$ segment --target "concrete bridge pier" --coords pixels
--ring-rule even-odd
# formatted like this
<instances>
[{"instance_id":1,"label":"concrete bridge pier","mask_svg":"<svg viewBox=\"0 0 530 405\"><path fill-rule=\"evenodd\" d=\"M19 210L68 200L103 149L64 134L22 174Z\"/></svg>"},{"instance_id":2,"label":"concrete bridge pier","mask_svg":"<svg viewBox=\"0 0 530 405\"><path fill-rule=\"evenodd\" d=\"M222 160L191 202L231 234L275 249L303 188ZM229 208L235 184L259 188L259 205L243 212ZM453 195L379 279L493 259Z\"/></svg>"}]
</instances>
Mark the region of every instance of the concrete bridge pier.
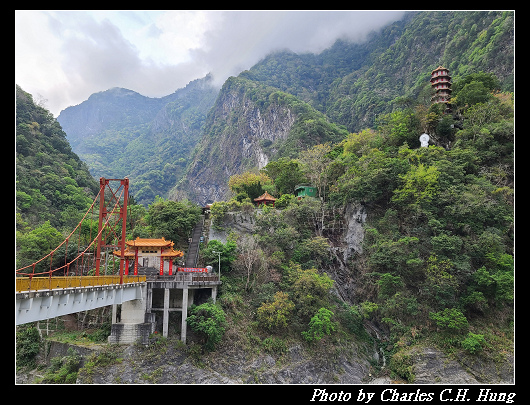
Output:
<instances>
[{"instance_id":1,"label":"concrete bridge pier","mask_svg":"<svg viewBox=\"0 0 530 405\"><path fill-rule=\"evenodd\" d=\"M122 303L119 318L118 317L117 305L113 305L112 312L112 325L111 334L108 338L108 343L134 343L139 341L143 344L149 344L149 335L155 332L155 327L154 319L146 316L146 300L147 286L142 287L142 297L138 299L127 301Z\"/></svg>"},{"instance_id":2,"label":"concrete bridge pier","mask_svg":"<svg viewBox=\"0 0 530 405\"><path fill-rule=\"evenodd\" d=\"M186 321L187 317L188 304L187 306L183 304L188 302L188 288L184 288L183 291L183 301L182 312L181 333L181 341L185 343L186 343L187 325Z\"/></svg>"},{"instance_id":3,"label":"concrete bridge pier","mask_svg":"<svg viewBox=\"0 0 530 405\"><path fill-rule=\"evenodd\" d=\"M174 276L158 276L148 281L141 299L135 300L122 304L120 317L116 308L113 308L113 321L111 335L109 339L109 343L134 343L139 341L143 344L149 344L149 335L153 334L157 328L161 328L162 336L168 337L170 332L170 314L175 312L180 314L181 323L180 328L180 338L185 344L187 337L187 326L188 308L193 304L201 304L211 297L215 303L218 287L221 283L216 275L205 275L179 274Z\"/></svg>"}]
</instances>

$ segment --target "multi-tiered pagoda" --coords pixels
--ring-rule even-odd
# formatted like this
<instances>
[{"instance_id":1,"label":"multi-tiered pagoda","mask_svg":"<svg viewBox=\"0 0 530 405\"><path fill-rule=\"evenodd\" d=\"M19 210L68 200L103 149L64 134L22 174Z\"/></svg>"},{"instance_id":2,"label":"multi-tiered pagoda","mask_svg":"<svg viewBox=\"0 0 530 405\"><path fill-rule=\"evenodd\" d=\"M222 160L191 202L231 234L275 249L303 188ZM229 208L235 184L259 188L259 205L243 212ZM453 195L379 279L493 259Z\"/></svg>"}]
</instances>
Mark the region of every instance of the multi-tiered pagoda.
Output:
<instances>
[{"instance_id":1,"label":"multi-tiered pagoda","mask_svg":"<svg viewBox=\"0 0 530 405\"><path fill-rule=\"evenodd\" d=\"M431 100L434 103L448 103L451 95L451 77L449 74L449 70L441 66L432 71L430 81L432 86L435 90L435 94Z\"/></svg>"}]
</instances>

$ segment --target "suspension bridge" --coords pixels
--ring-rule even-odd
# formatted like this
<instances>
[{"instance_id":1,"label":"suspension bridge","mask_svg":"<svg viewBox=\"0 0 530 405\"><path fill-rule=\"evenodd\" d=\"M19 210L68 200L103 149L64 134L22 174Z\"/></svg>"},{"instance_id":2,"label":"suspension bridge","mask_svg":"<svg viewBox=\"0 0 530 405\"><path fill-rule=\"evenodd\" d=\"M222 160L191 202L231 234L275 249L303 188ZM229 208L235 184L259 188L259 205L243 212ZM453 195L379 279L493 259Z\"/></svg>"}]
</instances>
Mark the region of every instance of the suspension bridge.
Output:
<instances>
[{"instance_id":1,"label":"suspension bridge","mask_svg":"<svg viewBox=\"0 0 530 405\"><path fill-rule=\"evenodd\" d=\"M192 268L177 268L176 274L172 273L172 258L183 256L182 252L173 250L171 241L160 239L126 241L127 212L129 179L108 179L101 177L99 191L91 205L74 229L57 247L41 258L16 269L15 287L16 303L15 316L17 325L112 305L112 327L109 343L133 343L138 341L147 344L152 333L159 327L164 337L168 336L170 312L175 313L181 320L180 339L186 341L187 308L194 303L203 302L210 297L215 301L218 287L221 282L218 274L207 274L209 269L195 268L203 218L197 226L191 239L186 265ZM146 263L152 260L159 265L159 271L151 267L139 269L138 262L140 248ZM134 259L134 264L129 275L129 259ZM119 270L114 264L114 257L119 257ZM98 200L97 229L95 207ZM109 255L112 259L110 271L108 267ZM164 272L167 263L168 273Z\"/></svg>"},{"instance_id":2,"label":"suspension bridge","mask_svg":"<svg viewBox=\"0 0 530 405\"><path fill-rule=\"evenodd\" d=\"M124 256L129 180L100 178L99 192L83 217L68 236L54 249L41 258L16 270L15 286L16 294L16 325L111 305L121 304L128 301L142 298L145 294L146 277L137 274L129 275L125 266L126 260ZM115 275L101 274L102 262L102 251L106 248L119 248L120 254L119 274ZM97 232L93 229L96 222L94 208L99 200L99 211L97 225Z\"/></svg>"}]
</instances>

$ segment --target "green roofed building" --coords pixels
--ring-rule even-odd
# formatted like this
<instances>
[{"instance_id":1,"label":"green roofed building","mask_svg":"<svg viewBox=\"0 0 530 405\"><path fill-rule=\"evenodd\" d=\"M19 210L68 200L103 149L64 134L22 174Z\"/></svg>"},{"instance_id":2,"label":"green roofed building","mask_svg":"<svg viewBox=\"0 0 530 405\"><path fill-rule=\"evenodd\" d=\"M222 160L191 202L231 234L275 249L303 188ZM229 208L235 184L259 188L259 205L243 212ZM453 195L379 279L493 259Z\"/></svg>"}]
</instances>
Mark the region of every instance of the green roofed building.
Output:
<instances>
[{"instance_id":1,"label":"green roofed building","mask_svg":"<svg viewBox=\"0 0 530 405\"><path fill-rule=\"evenodd\" d=\"M298 199L300 199L303 197L308 196L313 197L317 197L317 188L313 186L309 185L297 185L295 189L295 194Z\"/></svg>"}]
</instances>

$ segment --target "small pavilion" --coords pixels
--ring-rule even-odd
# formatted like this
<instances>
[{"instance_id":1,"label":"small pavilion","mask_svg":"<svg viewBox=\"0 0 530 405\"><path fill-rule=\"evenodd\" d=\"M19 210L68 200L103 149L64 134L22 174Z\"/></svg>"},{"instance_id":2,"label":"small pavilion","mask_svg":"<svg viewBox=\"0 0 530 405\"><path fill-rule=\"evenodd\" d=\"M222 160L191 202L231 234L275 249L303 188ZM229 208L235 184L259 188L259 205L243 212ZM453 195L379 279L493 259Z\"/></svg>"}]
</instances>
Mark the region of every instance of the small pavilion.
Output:
<instances>
[{"instance_id":1,"label":"small pavilion","mask_svg":"<svg viewBox=\"0 0 530 405\"><path fill-rule=\"evenodd\" d=\"M160 275L164 275L164 260L168 260L168 274L172 276L173 259L176 257L183 257L183 251L173 249L174 242L164 239L166 238L155 239L141 238L137 237L136 239L125 242L127 246L124 252L124 256L126 261L125 269L125 273L127 276L129 269L129 260L134 259L134 275L137 275L139 258L142 258L142 267L160 267ZM113 252L114 256L121 257L121 252L118 250Z\"/></svg>"},{"instance_id":2,"label":"small pavilion","mask_svg":"<svg viewBox=\"0 0 530 405\"><path fill-rule=\"evenodd\" d=\"M275 202L277 199L269 194L266 190L265 193L262 195L254 199L254 201L258 206L263 205L269 205L271 202L273 207L274 207Z\"/></svg>"}]
</instances>

